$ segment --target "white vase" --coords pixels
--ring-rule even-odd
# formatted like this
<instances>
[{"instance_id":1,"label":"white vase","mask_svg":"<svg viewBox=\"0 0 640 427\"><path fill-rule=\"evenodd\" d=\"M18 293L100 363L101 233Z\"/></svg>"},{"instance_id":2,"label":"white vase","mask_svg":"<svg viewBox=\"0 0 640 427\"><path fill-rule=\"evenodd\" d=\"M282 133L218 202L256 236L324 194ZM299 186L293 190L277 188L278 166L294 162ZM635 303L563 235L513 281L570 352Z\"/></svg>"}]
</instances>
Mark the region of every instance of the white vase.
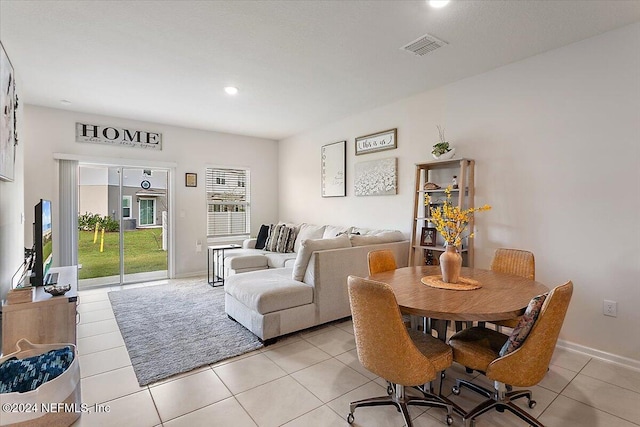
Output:
<instances>
[{"instance_id":1,"label":"white vase","mask_svg":"<svg viewBox=\"0 0 640 427\"><path fill-rule=\"evenodd\" d=\"M455 155L455 147L450 147L450 151L449 151L438 156L434 154L432 154L435 160L447 160L453 158Z\"/></svg>"}]
</instances>

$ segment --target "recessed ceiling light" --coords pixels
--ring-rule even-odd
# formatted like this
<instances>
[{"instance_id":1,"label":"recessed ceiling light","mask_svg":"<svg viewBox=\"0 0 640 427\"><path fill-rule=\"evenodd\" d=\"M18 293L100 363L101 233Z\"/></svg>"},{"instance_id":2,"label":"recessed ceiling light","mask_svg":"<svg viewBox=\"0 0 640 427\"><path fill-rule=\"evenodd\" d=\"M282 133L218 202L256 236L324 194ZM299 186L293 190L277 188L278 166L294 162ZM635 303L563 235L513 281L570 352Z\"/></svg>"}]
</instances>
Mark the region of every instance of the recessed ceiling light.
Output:
<instances>
[{"instance_id":1,"label":"recessed ceiling light","mask_svg":"<svg viewBox=\"0 0 640 427\"><path fill-rule=\"evenodd\" d=\"M441 8L445 6L449 3L449 0L429 0L429 5L432 7L437 8Z\"/></svg>"},{"instance_id":2,"label":"recessed ceiling light","mask_svg":"<svg viewBox=\"0 0 640 427\"><path fill-rule=\"evenodd\" d=\"M238 93L238 89L235 87L229 86L224 88L225 92L230 95L235 95Z\"/></svg>"},{"instance_id":3,"label":"recessed ceiling light","mask_svg":"<svg viewBox=\"0 0 640 427\"><path fill-rule=\"evenodd\" d=\"M59 101L61 102L60 103L64 105L70 105L71 103L71 101L64 99L63 99Z\"/></svg>"}]
</instances>

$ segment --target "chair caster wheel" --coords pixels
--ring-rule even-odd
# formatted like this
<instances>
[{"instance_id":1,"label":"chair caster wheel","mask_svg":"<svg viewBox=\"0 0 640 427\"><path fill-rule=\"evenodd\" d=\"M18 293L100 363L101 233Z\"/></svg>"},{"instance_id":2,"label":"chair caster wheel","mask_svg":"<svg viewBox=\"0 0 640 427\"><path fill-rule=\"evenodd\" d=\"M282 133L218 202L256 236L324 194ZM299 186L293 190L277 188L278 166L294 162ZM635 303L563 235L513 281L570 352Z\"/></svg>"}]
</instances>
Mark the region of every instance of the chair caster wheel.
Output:
<instances>
[{"instance_id":1,"label":"chair caster wheel","mask_svg":"<svg viewBox=\"0 0 640 427\"><path fill-rule=\"evenodd\" d=\"M508 385L505 385L506 390L507 392L511 392L513 390L513 386L506 384Z\"/></svg>"},{"instance_id":2,"label":"chair caster wheel","mask_svg":"<svg viewBox=\"0 0 640 427\"><path fill-rule=\"evenodd\" d=\"M452 393L457 396L460 395L460 388L457 386L453 386L452 389Z\"/></svg>"},{"instance_id":3,"label":"chair caster wheel","mask_svg":"<svg viewBox=\"0 0 640 427\"><path fill-rule=\"evenodd\" d=\"M348 423L348 424L352 424L354 421L354 417L352 413L348 414L348 415L346 419Z\"/></svg>"},{"instance_id":4,"label":"chair caster wheel","mask_svg":"<svg viewBox=\"0 0 640 427\"><path fill-rule=\"evenodd\" d=\"M390 385L388 385L386 390L388 395L392 395L393 393L393 387Z\"/></svg>"},{"instance_id":5,"label":"chair caster wheel","mask_svg":"<svg viewBox=\"0 0 640 427\"><path fill-rule=\"evenodd\" d=\"M531 409L535 408L535 407L537 403L535 400L529 400L528 405L529 408Z\"/></svg>"},{"instance_id":6,"label":"chair caster wheel","mask_svg":"<svg viewBox=\"0 0 640 427\"><path fill-rule=\"evenodd\" d=\"M447 415L446 420L446 424L450 426L451 425L453 424L453 420L454 421L452 416L451 415Z\"/></svg>"}]
</instances>

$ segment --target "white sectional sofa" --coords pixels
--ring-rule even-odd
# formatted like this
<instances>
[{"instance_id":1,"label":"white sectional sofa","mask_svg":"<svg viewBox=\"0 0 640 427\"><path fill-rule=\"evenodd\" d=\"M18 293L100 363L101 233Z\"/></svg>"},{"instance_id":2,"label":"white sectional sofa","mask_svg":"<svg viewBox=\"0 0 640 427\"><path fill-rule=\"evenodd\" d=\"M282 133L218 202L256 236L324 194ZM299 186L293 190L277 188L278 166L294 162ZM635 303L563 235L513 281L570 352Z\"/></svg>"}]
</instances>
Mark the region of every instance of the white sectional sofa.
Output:
<instances>
[{"instance_id":1,"label":"white sectional sofa","mask_svg":"<svg viewBox=\"0 0 640 427\"><path fill-rule=\"evenodd\" d=\"M254 239L245 242L242 249L226 251L225 266L233 273L225 281L225 309L227 314L263 340L267 340L324 323L351 316L347 288L347 275L368 276L367 254L370 250L389 249L394 252L398 266L407 266L409 243L400 231L390 230L369 230L350 227L321 226L306 224L297 226L298 231L295 243L295 253L277 253L251 248L256 243Z\"/></svg>"}]
</instances>

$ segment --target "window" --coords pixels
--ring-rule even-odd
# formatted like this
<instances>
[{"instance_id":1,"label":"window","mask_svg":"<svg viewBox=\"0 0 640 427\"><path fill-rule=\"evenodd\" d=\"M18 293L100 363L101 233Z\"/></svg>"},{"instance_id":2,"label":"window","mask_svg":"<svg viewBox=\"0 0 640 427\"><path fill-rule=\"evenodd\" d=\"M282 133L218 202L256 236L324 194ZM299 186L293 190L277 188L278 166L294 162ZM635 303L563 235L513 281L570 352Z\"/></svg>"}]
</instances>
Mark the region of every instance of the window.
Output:
<instances>
[{"instance_id":1,"label":"window","mask_svg":"<svg viewBox=\"0 0 640 427\"><path fill-rule=\"evenodd\" d=\"M207 223L207 235L211 237L246 235L250 234L250 210L249 171L244 169L207 168L206 173Z\"/></svg>"},{"instance_id":2,"label":"window","mask_svg":"<svg viewBox=\"0 0 640 427\"><path fill-rule=\"evenodd\" d=\"M130 219L131 217L131 212L132 196L123 196L122 205L122 218L125 219Z\"/></svg>"}]
</instances>

